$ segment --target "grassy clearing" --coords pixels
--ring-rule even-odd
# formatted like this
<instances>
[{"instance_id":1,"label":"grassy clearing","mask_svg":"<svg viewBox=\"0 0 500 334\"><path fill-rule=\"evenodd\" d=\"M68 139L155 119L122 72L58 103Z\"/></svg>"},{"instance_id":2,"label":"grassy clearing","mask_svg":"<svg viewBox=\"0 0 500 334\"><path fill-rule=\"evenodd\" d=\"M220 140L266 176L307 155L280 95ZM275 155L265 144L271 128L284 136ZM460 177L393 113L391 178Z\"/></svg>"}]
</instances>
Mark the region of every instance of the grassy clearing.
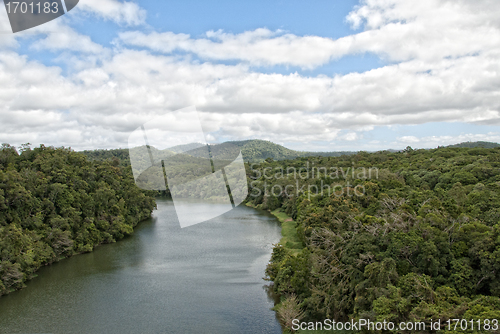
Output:
<instances>
[{"instance_id":1,"label":"grassy clearing","mask_svg":"<svg viewBox=\"0 0 500 334\"><path fill-rule=\"evenodd\" d=\"M270 213L277 217L281 224L282 228L281 232L282 236L280 243L287 248L294 254L300 252L304 247L298 236L296 231L297 223L290 217L284 212L278 209Z\"/></svg>"},{"instance_id":2,"label":"grassy clearing","mask_svg":"<svg viewBox=\"0 0 500 334\"><path fill-rule=\"evenodd\" d=\"M291 251L292 254L295 255L301 251L304 247L298 236L296 231L297 223L289 216L280 208L270 212L280 221L282 229L281 231L282 237L280 241L281 244ZM257 206L251 204L247 202L246 205L253 208L260 209L259 205Z\"/></svg>"}]
</instances>

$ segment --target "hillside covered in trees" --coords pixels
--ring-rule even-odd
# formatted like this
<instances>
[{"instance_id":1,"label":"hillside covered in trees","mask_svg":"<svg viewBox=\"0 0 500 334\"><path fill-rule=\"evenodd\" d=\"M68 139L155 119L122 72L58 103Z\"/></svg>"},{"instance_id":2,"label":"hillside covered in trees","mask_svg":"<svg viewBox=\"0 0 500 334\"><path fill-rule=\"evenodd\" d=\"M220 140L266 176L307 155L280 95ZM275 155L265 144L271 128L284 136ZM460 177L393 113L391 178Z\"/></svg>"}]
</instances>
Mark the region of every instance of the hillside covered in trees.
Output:
<instances>
[{"instance_id":1,"label":"hillside covered in trees","mask_svg":"<svg viewBox=\"0 0 500 334\"><path fill-rule=\"evenodd\" d=\"M277 308L283 323L290 325L291 317L300 317L305 321L368 319L375 321L421 321L457 319L500 319L500 148L442 148L430 150L414 150L409 147L401 152L358 153L354 155L331 158L299 158L294 160L266 162L249 166L248 174L251 190L249 205L287 215L296 223L296 234L301 242L283 242L275 246L267 272L268 278L274 282L273 290L281 296L282 302Z\"/></svg>"},{"instance_id":2,"label":"hillside covered in trees","mask_svg":"<svg viewBox=\"0 0 500 334\"><path fill-rule=\"evenodd\" d=\"M135 186L130 167L125 168L118 166L118 161L91 162L82 154L67 149L42 146L34 149L24 146L19 154L14 147L4 144L0 149L0 296L16 289L22 288L27 280L33 277L39 268L75 254L92 251L99 244L114 242L133 232L133 228L141 221L149 217L155 205L155 200Z\"/></svg>"},{"instance_id":3,"label":"hillside covered in trees","mask_svg":"<svg viewBox=\"0 0 500 334\"><path fill-rule=\"evenodd\" d=\"M493 148L500 147L500 144L491 142L479 141L475 142L465 142L457 144L447 146L447 147L454 148Z\"/></svg>"},{"instance_id":4,"label":"hillside covered in trees","mask_svg":"<svg viewBox=\"0 0 500 334\"><path fill-rule=\"evenodd\" d=\"M245 161L252 162L264 161L265 159L282 160L308 156L340 156L344 154L353 154L356 152L315 152L295 151L278 144L263 140L248 140L244 141L232 141L220 144L210 145L215 147L227 144L235 145L241 149L242 155ZM128 149L114 149L110 150L94 150L82 151L90 160L99 161L118 159L122 165L129 165L130 161ZM186 148L195 149L201 145L195 143L185 145L172 147L165 150L164 155L167 157L175 153L179 153L180 149L186 150ZM156 148L151 148L155 150Z\"/></svg>"},{"instance_id":5,"label":"hillside covered in trees","mask_svg":"<svg viewBox=\"0 0 500 334\"><path fill-rule=\"evenodd\" d=\"M330 157L335 157L347 154L354 154L355 152L346 151L330 152L317 152L297 151L289 149L281 145L273 143L269 141L261 140L248 140L244 141L233 141L227 142L241 148L242 154L245 161L253 162L262 161L266 159L280 160L293 159L299 157L317 156Z\"/></svg>"}]
</instances>

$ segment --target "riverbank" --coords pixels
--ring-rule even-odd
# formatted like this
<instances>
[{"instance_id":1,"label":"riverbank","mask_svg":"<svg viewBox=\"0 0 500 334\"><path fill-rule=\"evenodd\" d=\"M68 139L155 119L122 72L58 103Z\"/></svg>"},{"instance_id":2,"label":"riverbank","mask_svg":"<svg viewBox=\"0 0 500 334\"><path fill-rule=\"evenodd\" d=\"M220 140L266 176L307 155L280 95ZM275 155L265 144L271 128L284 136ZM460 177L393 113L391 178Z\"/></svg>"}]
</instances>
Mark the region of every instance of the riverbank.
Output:
<instances>
[{"instance_id":1,"label":"riverbank","mask_svg":"<svg viewBox=\"0 0 500 334\"><path fill-rule=\"evenodd\" d=\"M273 211L267 210L267 211L277 218L281 226L281 234L282 236L278 244L274 244L273 253L281 253L283 252L294 258L305 248L297 233L297 222L293 220L293 218L289 216L280 208ZM280 296L280 302L276 304L273 308L276 312L279 319L282 324L283 332L288 334L289 332L286 327L285 323L288 323L290 319L287 320L287 316L285 316L281 313L289 313L282 310L287 309L287 304L285 296ZM264 210L258 205L253 205L250 203L246 203L247 206L257 209ZM273 270L268 266L266 274ZM303 333L312 333L309 330ZM273 279L272 274L269 279ZM271 260L272 264L274 254ZM296 304L294 308L299 307ZM296 333L302 333L300 331Z\"/></svg>"},{"instance_id":2,"label":"riverbank","mask_svg":"<svg viewBox=\"0 0 500 334\"><path fill-rule=\"evenodd\" d=\"M14 147L5 144L0 149L0 218L0 297L25 287L27 282L36 276L39 269L75 255L93 251L98 245L112 243L133 233L134 227L140 222L149 218L156 204L154 198L136 186L130 167L120 167L111 161L95 163L87 160L85 156L70 149L41 146L35 149L25 148L19 154Z\"/></svg>"},{"instance_id":3,"label":"riverbank","mask_svg":"<svg viewBox=\"0 0 500 334\"><path fill-rule=\"evenodd\" d=\"M289 216L280 208L273 211L266 210L276 217L280 223L281 227L281 233L282 237L278 244L282 246L289 255L296 257L305 247L301 241L297 233L297 222L293 220L293 218ZM298 334L318 334L331 333L331 331L317 330L319 331L311 330L301 330L294 332ZM283 306L285 299L280 297L280 303L276 304L273 309L277 312L279 318L279 309ZM250 203L246 203L247 206L257 209L261 209L259 205L255 206ZM350 333L354 332L342 331L335 331L341 334ZM284 329L284 333L291 333L285 329Z\"/></svg>"},{"instance_id":4,"label":"riverbank","mask_svg":"<svg viewBox=\"0 0 500 334\"><path fill-rule=\"evenodd\" d=\"M297 255L304 247L304 246L299 237L296 230L297 226L297 222L292 219L293 218L289 216L280 208L273 211L267 210L277 218L280 223L281 227L281 233L282 237L279 242L282 246L289 250L292 255ZM255 206L250 203L246 203L247 206L257 209L261 209L259 205Z\"/></svg>"}]
</instances>

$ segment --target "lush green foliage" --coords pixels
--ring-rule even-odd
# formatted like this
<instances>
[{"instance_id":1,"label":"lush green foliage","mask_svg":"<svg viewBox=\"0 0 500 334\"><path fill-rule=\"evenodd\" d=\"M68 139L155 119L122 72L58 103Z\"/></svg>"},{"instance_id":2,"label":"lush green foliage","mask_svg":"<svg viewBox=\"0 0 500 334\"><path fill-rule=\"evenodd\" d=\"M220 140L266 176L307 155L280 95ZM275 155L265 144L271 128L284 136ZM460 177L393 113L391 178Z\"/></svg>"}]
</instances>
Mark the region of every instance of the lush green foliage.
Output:
<instances>
[{"instance_id":1,"label":"lush green foliage","mask_svg":"<svg viewBox=\"0 0 500 334\"><path fill-rule=\"evenodd\" d=\"M400 321L460 318L473 319L500 319L500 148L442 148L431 150L414 150L409 147L401 152L360 153L336 158L303 158L287 161L270 161L249 167L248 174L252 186L251 205L271 210L282 209L298 222L297 232L306 247L298 254L281 244L276 245L267 273L274 284L274 290L286 300L288 296L297 296L306 319L312 320L361 318L375 320ZM280 185L279 189L296 184L305 191L300 194L270 191L272 185ZM343 192L332 193L316 191L333 183L341 184ZM344 176L336 179L327 174L336 168L351 168ZM368 167L376 167L379 171L370 178L357 172ZM277 172L291 167L302 168L302 174L295 175ZM328 173L318 172L311 178L311 166L327 168ZM363 196L353 196L355 186L364 186ZM275 177L264 177L264 168Z\"/></svg>"},{"instance_id":2,"label":"lush green foliage","mask_svg":"<svg viewBox=\"0 0 500 334\"><path fill-rule=\"evenodd\" d=\"M33 277L40 267L70 256L76 253L91 252L96 245L112 242L132 233L137 223L149 217L155 205L154 199L136 187L129 167L123 168L118 166L118 161L101 163L89 162L84 155L64 148L57 149L43 146L32 150L26 145L20 154L11 146L4 144L0 150L0 295L23 286L25 281Z\"/></svg>"},{"instance_id":3,"label":"lush green foliage","mask_svg":"<svg viewBox=\"0 0 500 334\"><path fill-rule=\"evenodd\" d=\"M129 149L127 149L113 149L109 150L86 150L81 152L90 160L93 161L103 162L108 160L115 161L119 161L119 165L126 166L130 165Z\"/></svg>"}]
</instances>

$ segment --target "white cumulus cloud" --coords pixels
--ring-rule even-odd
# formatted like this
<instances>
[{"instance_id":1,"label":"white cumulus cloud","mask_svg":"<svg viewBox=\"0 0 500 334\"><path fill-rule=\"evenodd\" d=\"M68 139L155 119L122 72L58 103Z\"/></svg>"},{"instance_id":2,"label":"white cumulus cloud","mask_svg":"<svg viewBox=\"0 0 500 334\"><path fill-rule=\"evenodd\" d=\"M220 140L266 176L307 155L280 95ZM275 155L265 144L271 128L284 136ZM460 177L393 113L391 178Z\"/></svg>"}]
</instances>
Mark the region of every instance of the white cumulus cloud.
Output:
<instances>
[{"instance_id":1,"label":"white cumulus cloud","mask_svg":"<svg viewBox=\"0 0 500 334\"><path fill-rule=\"evenodd\" d=\"M54 21L61 30L59 35L40 30L41 36L30 46L34 49L73 54L64 57L69 68L66 72L56 66L47 66L15 52L15 41L0 38L0 45L11 49L0 51L0 141L42 142L83 148L102 147L125 147L128 133L155 116L193 105L199 110L205 127L210 130L210 140L259 138L302 145L309 143L348 142L355 145L367 138L368 146L385 145L383 140L365 135L375 128L398 124L422 124L430 122L453 122L500 125L500 22L500 1L467 1L422 0L417 2L398 0L365 0L348 15L347 20L356 30L351 35L336 39L319 36L299 36L289 32L261 29L235 34L212 30L199 38L168 32L127 31L120 34L113 49L103 47L82 33ZM333 62L341 57L371 52L385 59L384 66L360 73L310 76L309 72L273 73L273 65L286 65L309 69ZM91 11L97 15L124 25L144 24L145 12L136 3L113 0L98 1L88 0L80 3L81 11ZM442 144L460 140L495 139L498 134L479 135L467 132L463 135L428 137L398 135L393 144L397 146ZM264 74L254 67L264 65L270 68ZM192 60L192 55L197 55L202 61ZM237 60L225 65L222 60Z\"/></svg>"},{"instance_id":2,"label":"white cumulus cloud","mask_svg":"<svg viewBox=\"0 0 500 334\"><path fill-rule=\"evenodd\" d=\"M137 3L129 1L107 0L81 0L76 8L80 11L86 11L97 15L102 18L113 21L119 24L133 26L144 24L147 15L146 11L137 4Z\"/></svg>"}]
</instances>

